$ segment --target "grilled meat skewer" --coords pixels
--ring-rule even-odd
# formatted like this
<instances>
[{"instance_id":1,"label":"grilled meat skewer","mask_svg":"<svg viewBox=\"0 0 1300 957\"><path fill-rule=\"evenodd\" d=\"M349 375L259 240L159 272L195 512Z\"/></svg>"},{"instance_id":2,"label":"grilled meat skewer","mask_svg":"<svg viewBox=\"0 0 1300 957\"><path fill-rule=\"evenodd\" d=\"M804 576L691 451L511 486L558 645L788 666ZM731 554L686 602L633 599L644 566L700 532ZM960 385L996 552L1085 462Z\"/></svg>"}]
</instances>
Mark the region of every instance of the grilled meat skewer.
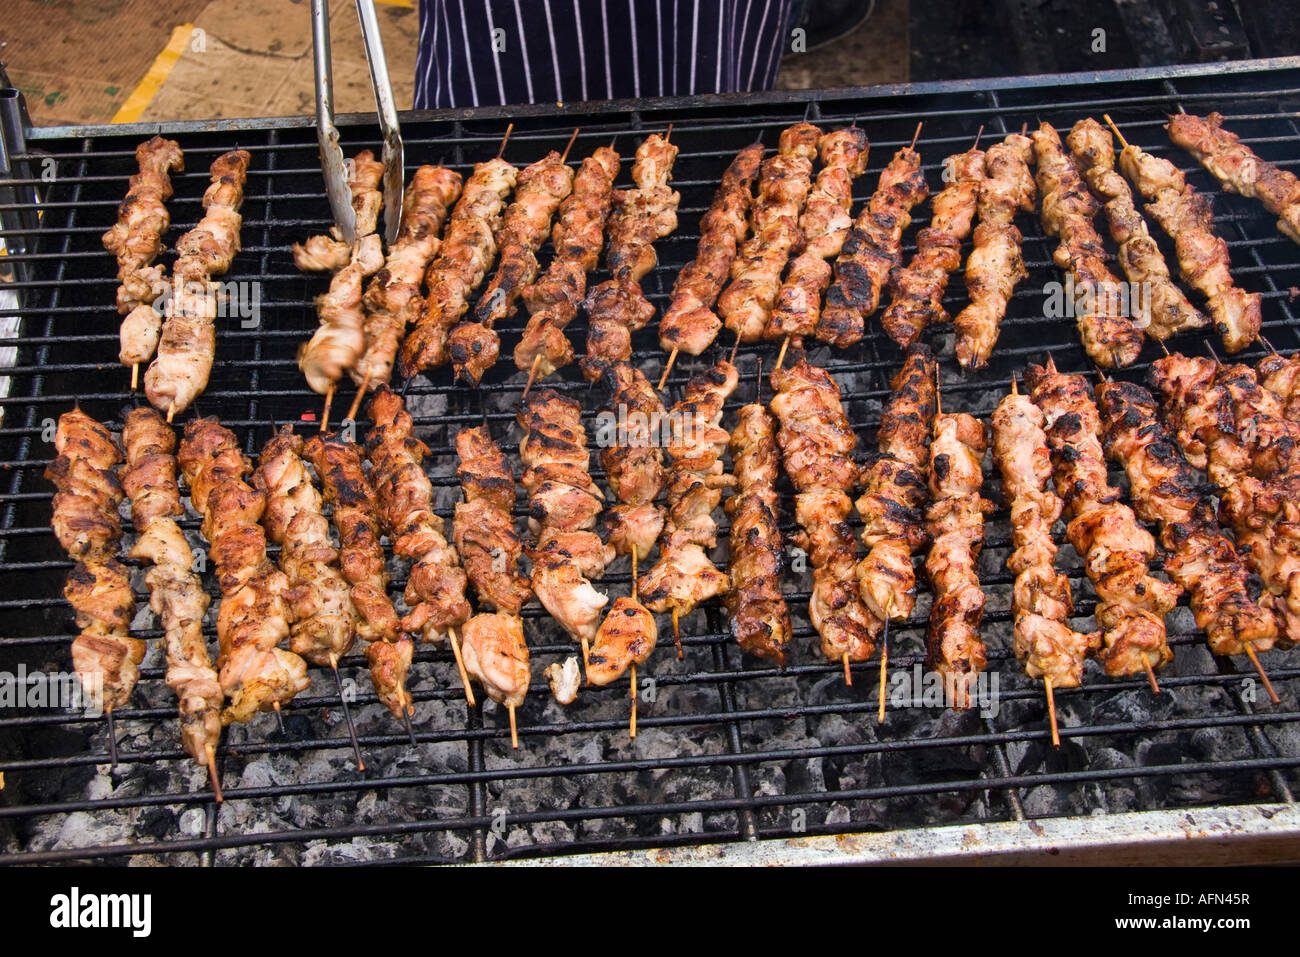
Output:
<instances>
[{"instance_id":1,"label":"grilled meat skewer","mask_svg":"<svg viewBox=\"0 0 1300 957\"><path fill-rule=\"evenodd\" d=\"M211 184L203 196L204 216L195 228L184 234L176 244L177 259L173 267L173 295L169 301L156 356L144 376L146 393L152 405L170 417L185 410L206 387L215 355L216 294L211 278L226 273L240 247L241 208L250 153L238 149L219 156L211 165Z\"/></svg>"},{"instance_id":2,"label":"grilled meat skewer","mask_svg":"<svg viewBox=\"0 0 1300 957\"><path fill-rule=\"evenodd\" d=\"M138 146L135 151L139 172L131 176L127 195L118 210L118 221L101 237L104 248L116 256L119 285L116 296L118 312L125 317L121 323L119 362L133 366L149 361L154 355L162 325L161 313L151 306L165 291L165 267L154 262L165 248L162 239L170 225L170 215L164 203L173 195L170 173L184 171L183 154L177 142L155 136Z\"/></svg>"},{"instance_id":3,"label":"grilled meat skewer","mask_svg":"<svg viewBox=\"0 0 1300 957\"><path fill-rule=\"evenodd\" d=\"M1238 135L1222 128L1223 116L1215 111L1204 118L1189 114L1173 114L1166 127L1173 142L1188 151L1219 180L1225 190L1259 200L1269 212L1279 217L1276 227L1295 242L1300 243L1300 179L1290 172L1262 159L1248 146L1240 142Z\"/></svg>"},{"instance_id":4,"label":"grilled meat skewer","mask_svg":"<svg viewBox=\"0 0 1300 957\"><path fill-rule=\"evenodd\" d=\"M1021 134L1009 134L1002 143L991 145L985 156L985 179L981 182L977 202L978 223L973 230L973 247L967 259L965 282L970 303L954 319L956 355L963 368L980 368L987 364L999 334L999 326L1016 285L1027 276L1022 253L1022 235L1013 222L1017 211L1033 213L1038 193L1030 167L1034 157L1032 141Z\"/></svg>"},{"instance_id":5,"label":"grilled meat skewer","mask_svg":"<svg viewBox=\"0 0 1300 957\"><path fill-rule=\"evenodd\" d=\"M521 340L514 350L515 365L533 378L544 378L573 360L573 348L563 331L575 317L586 296L588 274L597 267L604 242L604 230L612 206L614 189L620 163L619 153L607 147L600 147L582 163L574 179L573 191L560 205L551 237L555 254L545 274L535 282L525 287L522 294L530 316Z\"/></svg>"},{"instance_id":6,"label":"grilled meat skewer","mask_svg":"<svg viewBox=\"0 0 1300 957\"><path fill-rule=\"evenodd\" d=\"M192 549L174 518L184 513L177 482L176 435L155 410L143 406L127 414L123 436L127 465L121 482L132 503L132 521L138 538L128 555L152 563L145 580L150 592L150 605L163 627L167 665L166 682L178 697L182 745L195 762L207 767L220 738L223 693L203 635L203 621L211 600L194 570Z\"/></svg>"},{"instance_id":7,"label":"grilled meat skewer","mask_svg":"<svg viewBox=\"0 0 1300 957\"><path fill-rule=\"evenodd\" d=\"M1154 538L1139 524L1132 510L1120 502L1120 491L1109 483L1102 444L1100 416L1084 377L1059 373L1050 359L1046 367L1030 365L1026 377L1034 403L1043 411L1055 474L1056 487L1068 514L1067 537L1085 563L1085 570L1098 594L1096 617L1104 642L1099 654L1107 673L1113 676L1146 673L1172 660L1173 654L1168 646L1164 618L1182 592L1178 585L1153 578L1148 565L1156 553Z\"/></svg>"},{"instance_id":8,"label":"grilled meat skewer","mask_svg":"<svg viewBox=\"0 0 1300 957\"><path fill-rule=\"evenodd\" d=\"M667 351L678 350L697 357L714 341L723 324L714 311L718 297L728 280L740 246L748 230L747 216L752 200L752 187L759 170L764 150L761 144L751 144L738 153L724 173L711 205L700 221L700 236L695 259L679 272L674 284L671 302L659 322L660 346Z\"/></svg>"},{"instance_id":9,"label":"grilled meat skewer","mask_svg":"<svg viewBox=\"0 0 1300 957\"><path fill-rule=\"evenodd\" d=\"M94 698L101 694L106 714L127 702L138 679L145 643L128 635L135 605L127 568L114 558L121 544L122 531L117 507L124 495L116 470L123 457L116 440L104 426L77 409L60 415L55 434L56 457L45 470L44 477L56 486L51 524L57 540L75 564L66 581L63 594L73 608L80 633L71 645L72 662L86 693Z\"/></svg>"},{"instance_id":10,"label":"grilled meat skewer","mask_svg":"<svg viewBox=\"0 0 1300 957\"><path fill-rule=\"evenodd\" d=\"M399 719L414 710L406 684L413 654L413 642L400 634L400 621L387 591L388 579L380 536L381 521L377 494L363 468L364 450L336 434L314 435L306 440L302 454L311 461L320 480L325 500L333 505L332 519L339 535L339 566L349 585L357 632L367 643L365 651L375 690L381 702Z\"/></svg>"},{"instance_id":11,"label":"grilled meat skewer","mask_svg":"<svg viewBox=\"0 0 1300 957\"><path fill-rule=\"evenodd\" d=\"M1090 117L1076 123L1067 137L1072 156L1095 195L1103 200L1112 238L1119 244L1119 261L1132 289L1145 290L1131 307L1149 335L1162 341L1179 332L1204 327L1209 320L1194 308L1170 277L1168 267L1143 218L1136 208L1127 182L1115 169L1115 152L1110 132Z\"/></svg>"},{"instance_id":12,"label":"grilled meat skewer","mask_svg":"<svg viewBox=\"0 0 1300 957\"><path fill-rule=\"evenodd\" d=\"M845 348L860 341L865 333L865 319L877 309L886 281L901 259L901 238L911 221L911 210L930 196L919 154L909 146L897 152L881 174L877 189L857 216L834 266L834 281L827 293L825 306L813 334L817 339L839 348Z\"/></svg>"},{"instance_id":13,"label":"grilled meat skewer","mask_svg":"<svg viewBox=\"0 0 1300 957\"><path fill-rule=\"evenodd\" d=\"M277 647L290 635L291 608L285 597L289 584L285 575L270 562L266 550L266 534L259 522L267 506L266 494L249 486L244 478L253 470L232 433L212 417L187 422L177 458L189 486L192 505L204 516L202 527L222 594L217 623L220 651L218 661L220 683L228 703L222 715L223 723L247 722L259 711L277 708L308 687L305 662L298 654Z\"/></svg>"},{"instance_id":14,"label":"grilled meat skewer","mask_svg":"<svg viewBox=\"0 0 1300 957\"><path fill-rule=\"evenodd\" d=\"M758 183L758 194L751 208L751 238L742 245L731 267L732 281L718 298L717 307L726 325L743 342L754 342L761 338L780 290L782 274L790 257L804 242L799 220L812 186L812 172L822 131L809 123L798 123L781 132L777 155L763 162Z\"/></svg>"}]
</instances>

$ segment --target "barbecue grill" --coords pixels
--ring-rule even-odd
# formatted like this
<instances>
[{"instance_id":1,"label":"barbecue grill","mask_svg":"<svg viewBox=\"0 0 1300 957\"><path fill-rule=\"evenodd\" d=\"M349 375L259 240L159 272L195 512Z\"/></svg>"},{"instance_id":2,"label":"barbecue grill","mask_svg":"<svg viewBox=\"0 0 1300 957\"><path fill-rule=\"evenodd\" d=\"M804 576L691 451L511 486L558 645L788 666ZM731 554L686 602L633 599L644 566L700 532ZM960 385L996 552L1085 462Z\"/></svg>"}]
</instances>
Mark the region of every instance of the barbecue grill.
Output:
<instances>
[{"instance_id":1,"label":"barbecue grill","mask_svg":"<svg viewBox=\"0 0 1300 957\"><path fill-rule=\"evenodd\" d=\"M561 860L802 862L969 859L969 852L1015 857L1065 851L1058 859L1285 859L1300 858L1300 816L1294 804L1300 746L1300 649L1263 656L1283 702L1271 706L1251 671L1210 655L1185 606L1168 619L1176 662L1161 673L1159 697L1139 677L1110 680L1091 662L1082 689L1057 692L1062 747L1052 749L1041 685L1025 677L1010 650L1010 533L1005 508L990 520L980 571L989 600L983 628L1000 693L996 713L894 705L877 725L877 661L855 667L853 687L821 656L805 614L809 574L790 570L785 585L797 626L786 670L741 655L715 602L682 619L685 660L677 661L667 640L642 670L638 739L627 739L628 681L584 691L568 710L552 702L540 670L576 651L535 602L523 610L535 681L519 714L521 749L511 750L504 708L465 705L450 650L419 647L412 673L416 745L374 698L359 650L340 663L367 768L356 770L333 676L313 668L311 688L284 710L226 730L218 757L226 803L215 804L203 774L181 751L159 643L153 640L132 702L114 714L117 766L113 770L105 719L52 709L0 710L0 863L124 860L193 863L495 862L583 854ZM49 529L52 489L41 473L53 453L51 423L76 402L99 421L117 422L136 401L117 355L114 263L99 242L125 192L136 143L159 131L183 145L187 172L176 176L168 245L197 221L210 160L236 146L252 153L240 253L227 279L260 283L260 319L219 318L217 364L196 413L219 416L254 455L279 423L315 430L322 398L307 390L293 355L317 323L312 301L328 280L295 271L288 245L330 225L310 118L26 129L13 91L5 91L0 197L7 280L0 284L0 318L19 319L0 404L0 670L70 670L71 612L60 593L69 564ZM1295 170L1300 132L1300 58L1220 65L842 90L409 114L401 119L409 164L438 161L462 171L495 153L508 118L516 124L505 157L523 165L580 132L572 158L613 140L626 158L644 135L672 123L682 220L643 286L661 311L678 269L694 255L698 222L730 157L758 135L771 148L782 128L804 118L828 129L858 121L871 136L870 168L855 190L860 205L891 155L924 120L918 144L932 186L945 156L968 149L981 125L985 143L1043 119L1065 129L1082 116L1109 112L1131 142L1172 159L1215 201L1217 229L1228 239L1238 283L1265 296L1264 334L1280 352L1300 350L1300 328L1290 289L1300 284L1300 251L1256 203L1226 194L1163 134L1165 113L1219 110L1258 154ZM1020 217L1030 277L1018 287L989 369L963 377L952 355L951 326L928 330L941 359L944 410L988 415L1025 364L1051 353L1060 368L1094 376L1070 319L1043 318L1044 285L1062 280L1037 219ZM454 431L485 420L508 452L518 445L513 413L526 377L507 359L526 317L502 323L503 356L476 393L453 383L446 367L410 382L407 402L426 443L440 513L449 517L456 495ZM835 373L862 452L870 449L900 353L871 319L866 340L844 353L809 344L809 359ZM910 623L890 630L890 688L924 659L925 590ZM741 383L722 422L755 396L757 361L771 369L778 343L740 348ZM583 399L587 425L606 398L569 368L546 384ZM381 141L373 116L339 118L346 153ZM1068 544L1061 554L1082 616L1092 614L1093 594ZM732 345L727 334L700 361L678 360L666 393L675 402L687 377ZM663 360L653 325L634 336L635 359L654 377ZM601 582L612 596L630 591L630 570L621 559ZM139 634L158 638L138 568ZM1139 379L1159 350L1149 344L1138 365L1118 375ZM1204 354L1199 337L1181 336L1170 348ZM965 287L954 279L945 307L960 309ZM1000 501L999 479L991 469L984 494ZM581 317L570 331L579 347L586 337ZM788 485L782 527L793 530Z\"/></svg>"}]
</instances>

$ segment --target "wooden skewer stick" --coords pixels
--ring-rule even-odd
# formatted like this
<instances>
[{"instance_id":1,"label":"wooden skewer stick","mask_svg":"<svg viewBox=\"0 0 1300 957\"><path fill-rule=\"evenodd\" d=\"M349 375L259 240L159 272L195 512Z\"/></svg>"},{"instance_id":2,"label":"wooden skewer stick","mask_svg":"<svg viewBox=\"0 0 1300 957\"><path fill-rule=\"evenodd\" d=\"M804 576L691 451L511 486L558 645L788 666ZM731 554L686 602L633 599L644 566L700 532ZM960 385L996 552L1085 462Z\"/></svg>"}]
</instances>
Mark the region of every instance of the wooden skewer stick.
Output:
<instances>
[{"instance_id":1,"label":"wooden skewer stick","mask_svg":"<svg viewBox=\"0 0 1300 957\"><path fill-rule=\"evenodd\" d=\"M206 763L212 789L213 789L215 800L218 804L223 803L223 796L218 772L216 767L215 756L215 748L210 744L205 745L207 762Z\"/></svg>"},{"instance_id":2,"label":"wooden skewer stick","mask_svg":"<svg viewBox=\"0 0 1300 957\"><path fill-rule=\"evenodd\" d=\"M542 354L538 353L535 357L531 365L526 384L522 393L521 398L526 398L535 380L542 358Z\"/></svg>"},{"instance_id":3,"label":"wooden skewer stick","mask_svg":"<svg viewBox=\"0 0 1300 957\"><path fill-rule=\"evenodd\" d=\"M1103 114L1103 119L1115 134L1121 145L1122 149L1128 150L1131 147L1116 124L1108 114Z\"/></svg>"},{"instance_id":4,"label":"wooden skewer stick","mask_svg":"<svg viewBox=\"0 0 1300 957\"><path fill-rule=\"evenodd\" d=\"M507 705L510 725L512 748L518 749L519 747L516 712L516 706L512 703Z\"/></svg>"},{"instance_id":5,"label":"wooden skewer stick","mask_svg":"<svg viewBox=\"0 0 1300 957\"><path fill-rule=\"evenodd\" d=\"M175 410L175 406L174 402L169 405L166 415L166 422L170 425L173 421Z\"/></svg>"},{"instance_id":6,"label":"wooden skewer stick","mask_svg":"<svg viewBox=\"0 0 1300 957\"><path fill-rule=\"evenodd\" d=\"M465 668L459 642L454 628L449 628L448 633L451 646L463 686L467 703L472 707L476 704L469 677Z\"/></svg>"},{"instance_id":7,"label":"wooden skewer stick","mask_svg":"<svg viewBox=\"0 0 1300 957\"><path fill-rule=\"evenodd\" d=\"M679 350L677 346L673 346L657 387L661 392L665 387L666 383L678 355Z\"/></svg>"},{"instance_id":8,"label":"wooden skewer stick","mask_svg":"<svg viewBox=\"0 0 1300 957\"><path fill-rule=\"evenodd\" d=\"M734 365L735 360L741 341L739 333L737 333L728 361Z\"/></svg>"},{"instance_id":9,"label":"wooden skewer stick","mask_svg":"<svg viewBox=\"0 0 1300 957\"><path fill-rule=\"evenodd\" d=\"M403 723L412 747L416 747L417 743L411 720L412 703L408 701L405 688L398 688L399 702L401 706Z\"/></svg>"},{"instance_id":10,"label":"wooden skewer stick","mask_svg":"<svg viewBox=\"0 0 1300 957\"><path fill-rule=\"evenodd\" d=\"M846 686L852 687L852 676L849 655L846 650L842 655L843 674Z\"/></svg>"},{"instance_id":11,"label":"wooden skewer stick","mask_svg":"<svg viewBox=\"0 0 1300 957\"><path fill-rule=\"evenodd\" d=\"M495 158L500 159L503 155L505 149L513 129L513 122L510 122L508 125Z\"/></svg>"},{"instance_id":12,"label":"wooden skewer stick","mask_svg":"<svg viewBox=\"0 0 1300 957\"><path fill-rule=\"evenodd\" d=\"M365 767L355 727L339 672L337 654L331 652L329 662L334 674L339 693L352 746L359 771L364 771Z\"/></svg>"},{"instance_id":13,"label":"wooden skewer stick","mask_svg":"<svg viewBox=\"0 0 1300 957\"><path fill-rule=\"evenodd\" d=\"M1259 675L1269 697L1271 702L1275 705L1280 704L1280 699L1275 690L1267 673L1260 662L1254 649L1250 643L1245 643L1245 653L1248 657Z\"/></svg>"},{"instance_id":14,"label":"wooden skewer stick","mask_svg":"<svg viewBox=\"0 0 1300 957\"><path fill-rule=\"evenodd\" d=\"M284 723L282 713L281 706L279 701L274 701L272 706L273 708L281 735L286 735L287 733Z\"/></svg>"},{"instance_id":15,"label":"wooden skewer stick","mask_svg":"<svg viewBox=\"0 0 1300 957\"><path fill-rule=\"evenodd\" d=\"M138 380L139 364L137 363L131 365L131 380L130 387L131 391L135 391L138 386Z\"/></svg>"},{"instance_id":16,"label":"wooden skewer stick","mask_svg":"<svg viewBox=\"0 0 1300 957\"><path fill-rule=\"evenodd\" d=\"M669 141L671 137L673 127L673 123L669 123L663 138L665 142Z\"/></svg>"},{"instance_id":17,"label":"wooden skewer stick","mask_svg":"<svg viewBox=\"0 0 1300 957\"><path fill-rule=\"evenodd\" d=\"M923 121L918 123L911 142L908 148L910 150L914 150L918 138L923 125Z\"/></svg>"},{"instance_id":18,"label":"wooden skewer stick","mask_svg":"<svg viewBox=\"0 0 1300 957\"><path fill-rule=\"evenodd\" d=\"M111 708L105 711L106 722L108 733L108 744L110 757L111 771L116 772L118 765L118 754L115 729L115 723Z\"/></svg>"},{"instance_id":19,"label":"wooden skewer stick","mask_svg":"<svg viewBox=\"0 0 1300 957\"><path fill-rule=\"evenodd\" d=\"M1146 673L1149 684L1153 693L1158 695L1160 691L1152 666L1145 652L1142 656L1144 668Z\"/></svg>"},{"instance_id":20,"label":"wooden skewer stick","mask_svg":"<svg viewBox=\"0 0 1300 957\"><path fill-rule=\"evenodd\" d=\"M326 393L320 426L320 433L327 431L330 411L335 391L335 384L331 383Z\"/></svg>"},{"instance_id":21,"label":"wooden skewer stick","mask_svg":"<svg viewBox=\"0 0 1300 957\"><path fill-rule=\"evenodd\" d=\"M1043 678L1053 746L1059 748L1060 742L1058 724L1055 708L1053 682L1050 675L1044 675Z\"/></svg>"},{"instance_id":22,"label":"wooden skewer stick","mask_svg":"<svg viewBox=\"0 0 1300 957\"><path fill-rule=\"evenodd\" d=\"M1269 341L1261 334L1257 334L1257 338L1269 351L1272 355L1276 356L1279 354Z\"/></svg>"},{"instance_id":23,"label":"wooden skewer stick","mask_svg":"<svg viewBox=\"0 0 1300 957\"><path fill-rule=\"evenodd\" d=\"M635 739L637 732L637 684L636 665L634 661L630 667L630 696L631 700L630 721L629 731L631 739Z\"/></svg>"},{"instance_id":24,"label":"wooden skewer stick","mask_svg":"<svg viewBox=\"0 0 1300 957\"><path fill-rule=\"evenodd\" d=\"M366 378L363 382L348 410L345 418L349 420L355 421L357 415L364 397L369 389L370 383L370 379Z\"/></svg>"},{"instance_id":25,"label":"wooden skewer stick","mask_svg":"<svg viewBox=\"0 0 1300 957\"><path fill-rule=\"evenodd\" d=\"M560 158L560 162L563 163L567 160L567 157L579 133L580 128L575 128Z\"/></svg>"},{"instance_id":26,"label":"wooden skewer stick","mask_svg":"<svg viewBox=\"0 0 1300 957\"><path fill-rule=\"evenodd\" d=\"M778 354L775 368L779 370L782 367L785 355L790 342L790 337L788 334L783 341Z\"/></svg>"},{"instance_id":27,"label":"wooden skewer stick","mask_svg":"<svg viewBox=\"0 0 1300 957\"><path fill-rule=\"evenodd\" d=\"M677 606L674 602L671 609L672 625L677 657L680 662L684 656L679 625L679 611Z\"/></svg>"},{"instance_id":28,"label":"wooden skewer stick","mask_svg":"<svg viewBox=\"0 0 1300 957\"><path fill-rule=\"evenodd\" d=\"M982 123L978 130L973 144L972 149L973 150L977 149L985 127Z\"/></svg>"},{"instance_id":29,"label":"wooden skewer stick","mask_svg":"<svg viewBox=\"0 0 1300 957\"><path fill-rule=\"evenodd\" d=\"M888 642L889 626L892 609L892 596L886 611L881 646L881 655L879 684L878 723L883 723L885 718L886 704L887 671L888 651Z\"/></svg>"},{"instance_id":30,"label":"wooden skewer stick","mask_svg":"<svg viewBox=\"0 0 1300 957\"><path fill-rule=\"evenodd\" d=\"M1206 348L1212 358L1217 365L1222 365L1221 361L1214 349L1212 343L1208 340L1204 340Z\"/></svg>"},{"instance_id":31,"label":"wooden skewer stick","mask_svg":"<svg viewBox=\"0 0 1300 957\"><path fill-rule=\"evenodd\" d=\"M1163 340L1157 340L1158 344L1164 353L1166 357L1172 356L1167 346Z\"/></svg>"},{"instance_id":32,"label":"wooden skewer stick","mask_svg":"<svg viewBox=\"0 0 1300 957\"><path fill-rule=\"evenodd\" d=\"M630 738L635 740L637 721L637 683L636 664L634 660L630 667L630 694L631 700L630 723ZM638 546L633 542L631 553L631 595L634 602L639 601L638 594L638 578L637 574L638 560Z\"/></svg>"}]
</instances>

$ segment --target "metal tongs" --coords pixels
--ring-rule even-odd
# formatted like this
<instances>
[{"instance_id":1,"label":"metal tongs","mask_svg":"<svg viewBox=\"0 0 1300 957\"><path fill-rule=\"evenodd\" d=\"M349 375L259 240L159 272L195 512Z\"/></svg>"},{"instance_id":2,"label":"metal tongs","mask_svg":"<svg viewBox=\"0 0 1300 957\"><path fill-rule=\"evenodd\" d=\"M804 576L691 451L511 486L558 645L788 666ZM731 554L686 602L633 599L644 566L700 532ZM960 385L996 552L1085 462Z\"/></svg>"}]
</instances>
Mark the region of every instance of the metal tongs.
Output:
<instances>
[{"instance_id":1,"label":"metal tongs","mask_svg":"<svg viewBox=\"0 0 1300 957\"><path fill-rule=\"evenodd\" d=\"M322 168L334 221L344 241L351 245L356 242L356 216L352 205L345 158L339 143L339 133L334 121L334 109L328 0L311 0L311 8L315 71L317 128ZM373 0L355 0L383 138L382 159L384 166L384 236L389 244L395 241L400 223L404 178L404 153L398 118Z\"/></svg>"}]
</instances>

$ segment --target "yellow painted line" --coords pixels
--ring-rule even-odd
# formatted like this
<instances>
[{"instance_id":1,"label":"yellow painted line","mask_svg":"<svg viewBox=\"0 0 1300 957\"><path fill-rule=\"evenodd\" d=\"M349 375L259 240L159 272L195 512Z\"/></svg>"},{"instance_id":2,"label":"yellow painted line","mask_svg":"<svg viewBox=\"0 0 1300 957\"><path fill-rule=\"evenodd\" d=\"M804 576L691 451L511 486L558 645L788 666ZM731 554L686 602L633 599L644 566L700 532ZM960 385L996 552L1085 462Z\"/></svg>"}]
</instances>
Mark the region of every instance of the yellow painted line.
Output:
<instances>
[{"instance_id":1,"label":"yellow painted line","mask_svg":"<svg viewBox=\"0 0 1300 957\"><path fill-rule=\"evenodd\" d=\"M194 25L186 23L175 27L167 44L155 59L145 76L132 91L112 119L112 123L129 123L138 121L147 107L159 90L193 37Z\"/></svg>"},{"instance_id":2,"label":"yellow painted line","mask_svg":"<svg viewBox=\"0 0 1300 957\"><path fill-rule=\"evenodd\" d=\"M411 9L414 9L416 5L412 0L376 0L376 2L386 5Z\"/></svg>"}]
</instances>

